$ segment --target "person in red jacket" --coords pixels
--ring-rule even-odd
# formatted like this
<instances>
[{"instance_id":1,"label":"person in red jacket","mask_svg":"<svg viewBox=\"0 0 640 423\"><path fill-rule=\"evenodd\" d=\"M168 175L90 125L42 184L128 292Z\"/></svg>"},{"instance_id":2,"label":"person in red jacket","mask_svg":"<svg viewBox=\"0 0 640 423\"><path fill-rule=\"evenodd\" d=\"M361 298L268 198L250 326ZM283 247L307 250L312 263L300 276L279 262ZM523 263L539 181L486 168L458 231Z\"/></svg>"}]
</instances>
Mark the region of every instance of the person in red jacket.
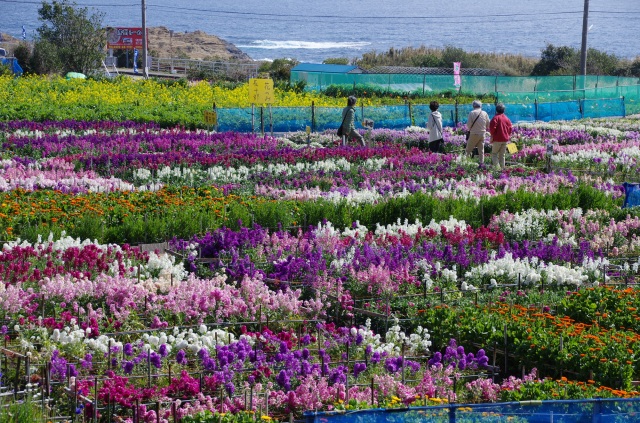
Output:
<instances>
[{"instance_id":1,"label":"person in red jacket","mask_svg":"<svg viewBox=\"0 0 640 423\"><path fill-rule=\"evenodd\" d=\"M496 114L489 123L489 131L491 136L492 152L492 163L495 167L499 164L500 168L505 168L505 156L506 146L509 142L512 131L512 123L508 117L504 114L505 110L504 104L500 103L496 105Z\"/></svg>"}]
</instances>

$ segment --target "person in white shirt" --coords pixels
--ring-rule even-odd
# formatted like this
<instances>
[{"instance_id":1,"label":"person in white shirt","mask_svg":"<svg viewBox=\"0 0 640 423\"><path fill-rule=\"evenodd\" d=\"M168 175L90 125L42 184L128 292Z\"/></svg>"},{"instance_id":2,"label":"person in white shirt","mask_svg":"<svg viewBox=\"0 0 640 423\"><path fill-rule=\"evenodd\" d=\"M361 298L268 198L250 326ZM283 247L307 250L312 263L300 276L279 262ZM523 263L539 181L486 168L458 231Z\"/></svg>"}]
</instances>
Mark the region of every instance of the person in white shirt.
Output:
<instances>
[{"instance_id":1,"label":"person in white shirt","mask_svg":"<svg viewBox=\"0 0 640 423\"><path fill-rule=\"evenodd\" d=\"M479 100L474 100L472 104L474 109L469 113L467 121L467 130L469 134L466 147L466 153L470 158L472 156L474 148L478 147L479 161L480 165L484 166L484 143L485 135L489 130L490 119L487 113L482 110L482 102Z\"/></svg>"},{"instance_id":2,"label":"person in white shirt","mask_svg":"<svg viewBox=\"0 0 640 423\"><path fill-rule=\"evenodd\" d=\"M437 101L431 101L429 107L431 111L428 117L426 126L429 131L429 150L434 153L438 153L442 151L443 136L442 117L439 111L438 112L439 104Z\"/></svg>"}]
</instances>

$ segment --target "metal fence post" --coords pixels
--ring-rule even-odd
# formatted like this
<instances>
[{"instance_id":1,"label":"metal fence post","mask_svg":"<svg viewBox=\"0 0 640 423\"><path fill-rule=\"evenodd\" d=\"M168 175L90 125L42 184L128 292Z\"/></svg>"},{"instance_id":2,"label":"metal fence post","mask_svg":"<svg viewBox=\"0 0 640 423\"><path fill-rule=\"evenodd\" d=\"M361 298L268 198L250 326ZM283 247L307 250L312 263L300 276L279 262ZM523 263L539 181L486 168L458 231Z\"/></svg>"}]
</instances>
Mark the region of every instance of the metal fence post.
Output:
<instances>
[{"instance_id":1,"label":"metal fence post","mask_svg":"<svg viewBox=\"0 0 640 423\"><path fill-rule=\"evenodd\" d=\"M255 134L255 106L253 103L251 106L251 117L252 133Z\"/></svg>"}]
</instances>

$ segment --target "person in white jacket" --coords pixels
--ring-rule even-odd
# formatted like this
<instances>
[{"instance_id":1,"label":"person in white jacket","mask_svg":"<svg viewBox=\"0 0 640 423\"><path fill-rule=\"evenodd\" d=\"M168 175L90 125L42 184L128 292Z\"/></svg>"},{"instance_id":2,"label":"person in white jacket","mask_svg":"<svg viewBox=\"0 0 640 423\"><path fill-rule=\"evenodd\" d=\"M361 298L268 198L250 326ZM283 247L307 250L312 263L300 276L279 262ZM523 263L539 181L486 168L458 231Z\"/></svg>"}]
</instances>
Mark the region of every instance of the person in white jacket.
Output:
<instances>
[{"instance_id":1,"label":"person in white jacket","mask_svg":"<svg viewBox=\"0 0 640 423\"><path fill-rule=\"evenodd\" d=\"M472 104L474 109L469 113L466 125L469 132L469 136L466 147L466 153L470 158L472 156L474 148L478 147L479 160L480 166L484 166L484 142L486 133L489 132L490 119L487 113L482 110L482 102L479 100L474 100Z\"/></svg>"},{"instance_id":2,"label":"person in white jacket","mask_svg":"<svg viewBox=\"0 0 640 423\"><path fill-rule=\"evenodd\" d=\"M436 153L441 152L443 140L443 134L442 117L439 111L438 112L439 104L437 101L431 101L429 107L431 112L428 117L427 122L427 128L429 132L429 151Z\"/></svg>"}]
</instances>

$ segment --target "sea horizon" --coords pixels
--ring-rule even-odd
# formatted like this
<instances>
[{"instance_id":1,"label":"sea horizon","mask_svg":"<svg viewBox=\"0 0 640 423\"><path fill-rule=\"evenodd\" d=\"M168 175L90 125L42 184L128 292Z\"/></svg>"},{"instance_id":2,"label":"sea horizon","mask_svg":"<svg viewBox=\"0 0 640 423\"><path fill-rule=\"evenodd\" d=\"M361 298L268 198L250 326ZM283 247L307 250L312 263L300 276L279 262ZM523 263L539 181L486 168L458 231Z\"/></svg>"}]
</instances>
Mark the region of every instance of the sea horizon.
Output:
<instances>
[{"instance_id":1,"label":"sea horizon","mask_svg":"<svg viewBox=\"0 0 640 423\"><path fill-rule=\"evenodd\" d=\"M378 0L327 0L320 5L299 0L283 0L276 4L253 0L238 2L222 0L212 4L206 0L148 0L145 23L149 27L163 26L177 32L192 32L199 30L228 41L255 60L271 60L279 58L290 58L302 62L320 62L329 58L359 58L365 53L424 46L428 48L440 49L450 46L470 52L517 55L538 59L548 44L581 49L584 0L566 0L559 6L555 0L524 0L506 7L501 0L486 0L482 3L456 0L435 6L420 0L406 0L400 5ZM590 0L587 46L622 59L632 60L640 56L640 41L636 28L640 15L640 3L636 0ZM40 24L37 12L40 2L21 3L15 0L0 0L3 5L4 19L0 26L0 31L20 39L24 36L32 41ZM132 4L125 0L111 0L108 4L95 0L77 0L76 7L86 7L90 13L102 13L104 26L138 27L142 25L140 4Z\"/></svg>"}]
</instances>

